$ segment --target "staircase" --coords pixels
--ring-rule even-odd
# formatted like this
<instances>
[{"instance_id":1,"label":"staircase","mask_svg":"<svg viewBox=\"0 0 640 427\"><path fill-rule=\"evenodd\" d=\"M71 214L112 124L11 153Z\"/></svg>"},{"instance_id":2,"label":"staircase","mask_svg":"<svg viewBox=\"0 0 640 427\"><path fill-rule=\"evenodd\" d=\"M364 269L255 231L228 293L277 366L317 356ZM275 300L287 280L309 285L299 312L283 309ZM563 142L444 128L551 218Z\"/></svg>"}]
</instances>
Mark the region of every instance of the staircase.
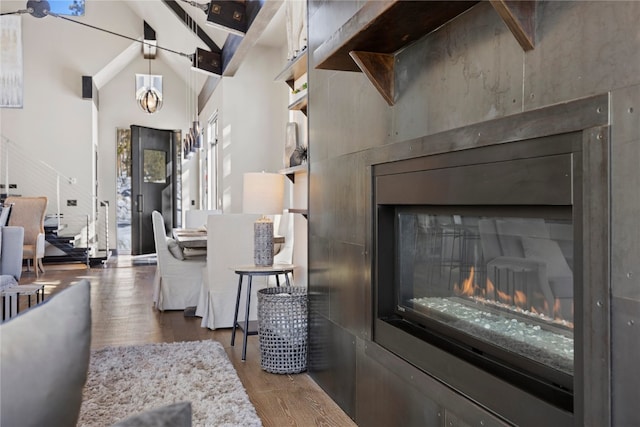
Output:
<instances>
[{"instance_id":1,"label":"staircase","mask_svg":"<svg viewBox=\"0 0 640 427\"><path fill-rule=\"evenodd\" d=\"M109 254L105 251L96 251L94 245L85 246L80 234L63 234L64 230L68 228L64 224L58 225L57 216L45 218L45 256L43 260L44 263L71 263L78 262L86 264L90 268L105 263L108 259Z\"/></svg>"}]
</instances>

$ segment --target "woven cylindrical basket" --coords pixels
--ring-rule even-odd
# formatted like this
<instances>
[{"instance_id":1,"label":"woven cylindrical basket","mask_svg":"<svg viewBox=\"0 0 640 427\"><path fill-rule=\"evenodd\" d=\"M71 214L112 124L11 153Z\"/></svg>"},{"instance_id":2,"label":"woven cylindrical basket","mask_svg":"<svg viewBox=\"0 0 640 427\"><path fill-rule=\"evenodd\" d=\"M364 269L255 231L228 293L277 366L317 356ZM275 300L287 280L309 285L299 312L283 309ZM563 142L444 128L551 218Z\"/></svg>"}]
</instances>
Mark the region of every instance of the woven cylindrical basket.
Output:
<instances>
[{"instance_id":1,"label":"woven cylindrical basket","mask_svg":"<svg viewBox=\"0 0 640 427\"><path fill-rule=\"evenodd\" d=\"M307 364L308 342L308 310L307 289L303 287L282 287L265 288L258 291L258 330L261 359L261 368L268 372L282 374L298 373L306 370Z\"/></svg>"}]
</instances>

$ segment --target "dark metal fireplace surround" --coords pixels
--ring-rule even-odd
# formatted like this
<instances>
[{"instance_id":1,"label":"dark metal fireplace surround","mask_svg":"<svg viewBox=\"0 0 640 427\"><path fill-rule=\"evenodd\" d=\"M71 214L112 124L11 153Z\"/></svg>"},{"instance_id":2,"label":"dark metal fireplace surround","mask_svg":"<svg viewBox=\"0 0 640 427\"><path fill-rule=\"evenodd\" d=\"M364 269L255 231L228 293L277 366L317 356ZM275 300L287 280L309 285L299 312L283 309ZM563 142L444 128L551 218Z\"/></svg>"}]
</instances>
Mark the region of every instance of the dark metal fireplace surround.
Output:
<instances>
[{"instance_id":1,"label":"dark metal fireplace surround","mask_svg":"<svg viewBox=\"0 0 640 427\"><path fill-rule=\"evenodd\" d=\"M569 425L574 423L574 402L582 402L581 391L584 373L581 360L584 354L583 319L583 231L583 160L584 132L577 131L513 140L508 142L378 164L372 166L374 250L373 260L375 296L374 341L391 352L510 423L523 425Z\"/></svg>"}]
</instances>

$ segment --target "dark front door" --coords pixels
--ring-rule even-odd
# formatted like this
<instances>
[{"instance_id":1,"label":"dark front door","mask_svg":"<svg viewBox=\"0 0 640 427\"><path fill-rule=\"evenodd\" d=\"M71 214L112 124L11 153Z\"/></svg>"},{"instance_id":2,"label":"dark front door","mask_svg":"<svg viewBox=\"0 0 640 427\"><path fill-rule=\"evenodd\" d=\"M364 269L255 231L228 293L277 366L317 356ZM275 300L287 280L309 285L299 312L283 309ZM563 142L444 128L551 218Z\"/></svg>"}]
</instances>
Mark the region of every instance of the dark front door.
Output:
<instances>
[{"instance_id":1,"label":"dark front door","mask_svg":"<svg viewBox=\"0 0 640 427\"><path fill-rule=\"evenodd\" d=\"M155 129L131 125L132 191L132 244L131 251L132 255L150 254L155 252L155 246L151 216L154 210L161 211L168 229L172 229L176 216L176 198L177 164L176 141L180 140L179 134L175 131Z\"/></svg>"}]
</instances>

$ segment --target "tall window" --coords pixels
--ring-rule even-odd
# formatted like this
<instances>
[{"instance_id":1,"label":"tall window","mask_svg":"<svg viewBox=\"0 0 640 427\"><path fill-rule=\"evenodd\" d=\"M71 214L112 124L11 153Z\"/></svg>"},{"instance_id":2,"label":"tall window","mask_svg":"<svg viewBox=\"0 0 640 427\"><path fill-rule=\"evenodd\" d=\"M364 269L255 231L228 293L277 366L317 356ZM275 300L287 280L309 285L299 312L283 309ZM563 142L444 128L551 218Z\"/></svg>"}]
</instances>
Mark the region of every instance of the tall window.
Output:
<instances>
[{"instance_id":1,"label":"tall window","mask_svg":"<svg viewBox=\"0 0 640 427\"><path fill-rule=\"evenodd\" d=\"M207 131L206 160L206 175L203 181L204 185L205 197L207 209L218 209L218 182L217 165L218 121L217 112L210 117L208 122Z\"/></svg>"}]
</instances>

